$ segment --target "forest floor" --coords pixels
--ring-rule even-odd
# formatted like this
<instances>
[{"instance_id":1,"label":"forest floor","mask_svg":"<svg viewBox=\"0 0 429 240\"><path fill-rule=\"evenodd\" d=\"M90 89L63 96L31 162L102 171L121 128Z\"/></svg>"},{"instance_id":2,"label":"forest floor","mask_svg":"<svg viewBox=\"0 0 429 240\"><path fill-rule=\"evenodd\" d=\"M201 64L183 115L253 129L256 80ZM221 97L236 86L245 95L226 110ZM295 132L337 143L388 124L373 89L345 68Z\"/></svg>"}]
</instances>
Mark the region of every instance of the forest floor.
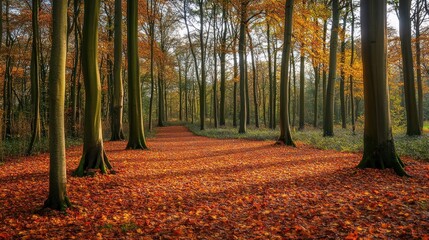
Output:
<instances>
[{"instance_id":1,"label":"forest floor","mask_svg":"<svg viewBox=\"0 0 429 240\"><path fill-rule=\"evenodd\" d=\"M213 139L194 135L182 126L159 128L156 137L148 140L149 151L135 151L125 150L126 142L106 142L105 147L117 174L80 178L70 176L80 159L81 147L74 147L67 150L68 195L74 206L65 212L41 210L48 191L48 176L49 154L43 154L31 157L10 159L0 166L0 239L45 239L49 238L78 239L111 239L116 238L161 239L250 239L336 238L379 237L393 239L429 239L429 163L408 158L404 158L410 178L401 178L389 170L360 170L355 168L361 158L360 153L343 153L331 150L318 150L302 144L295 148L274 145L273 141L258 141L231 139Z\"/></svg>"}]
</instances>

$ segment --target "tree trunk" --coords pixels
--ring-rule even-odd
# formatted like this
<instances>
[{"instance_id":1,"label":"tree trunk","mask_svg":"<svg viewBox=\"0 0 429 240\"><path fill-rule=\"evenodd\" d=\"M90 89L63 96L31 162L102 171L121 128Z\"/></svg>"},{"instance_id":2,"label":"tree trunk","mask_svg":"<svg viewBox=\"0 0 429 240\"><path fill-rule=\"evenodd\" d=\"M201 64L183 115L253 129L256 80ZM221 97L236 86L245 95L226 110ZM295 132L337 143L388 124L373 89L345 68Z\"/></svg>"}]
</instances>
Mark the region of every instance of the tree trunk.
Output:
<instances>
[{"instance_id":1,"label":"tree trunk","mask_svg":"<svg viewBox=\"0 0 429 240\"><path fill-rule=\"evenodd\" d=\"M122 0L115 0L115 6L114 29L114 54L113 77L113 99L112 126L112 130L111 141L124 140L123 127L122 123L123 121L123 113L124 95L122 75Z\"/></svg>"},{"instance_id":2,"label":"tree trunk","mask_svg":"<svg viewBox=\"0 0 429 240\"><path fill-rule=\"evenodd\" d=\"M417 64L416 71L417 84L418 94L418 112L420 128L421 128L422 130L424 121L423 100L423 86L421 68L422 64L421 63L421 41L420 28L421 24L422 24L420 15L422 10L421 9L420 0L416 0L416 7L417 11L415 17L415 25L414 23L416 37L415 41L416 61L416 66Z\"/></svg>"},{"instance_id":3,"label":"tree trunk","mask_svg":"<svg viewBox=\"0 0 429 240\"><path fill-rule=\"evenodd\" d=\"M299 112L299 130L304 130L305 122L305 118L304 114L305 108L304 104L305 100L305 95L304 97L305 91L304 87L305 83L305 64L304 49L303 51L304 46L301 46L300 66L300 102L299 107L300 105Z\"/></svg>"},{"instance_id":4,"label":"tree trunk","mask_svg":"<svg viewBox=\"0 0 429 240\"><path fill-rule=\"evenodd\" d=\"M151 4L150 5L150 11L149 15L150 19L149 21L150 47L150 72L151 84L149 108L148 130L152 132L152 115L153 109L154 89L155 82L154 77L154 55L155 33L155 13L156 5L155 5L157 0L150 0Z\"/></svg>"},{"instance_id":5,"label":"tree trunk","mask_svg":"<svg viewBox=\"0 0 429 240\"><path fill-rule=\"evenodd\" d=\"M272 65L271 46L271 42L270 38L271 38L270 28L270 24L271 23L267 22L267 53L268 63L269 91L269 128L274 129L274 119L273 115L275 110L273 106L274 105L273 90L274 86L274 82L272 69Z\"/></svg>"},{"instance_id":6,"label":"tree trunk","mask_svg":"<svg viewBox=\"0 0 429 240\"><path fill-rule=\"evenodd\" d=\"M327 78L327 74L325 61L323 61L322 66L322 107L323 119L325 115L326 97L326 92ZM324 20L323 31L323 56L326 56L326 51L327 27L327 19Z\"/></svg>"},{"instance_id":7,"label":"tree trunk","mask_svg":"<svg viewBox=\"0 0 429 240\"><path fill-rule=\"evenodd\" d=\"M325 106L323 136L334 136L333 127L334 105L334 92L336 76L337 60L338 31L339 29L339 0L332 0L332 16L333 14L331 33L330 45L329 68L329 74L327 83L326 96Z\"/></svg>"},{"instance_id":8,"label":"tree trunk","mask_svg":"<svg viewBox=\"0 0 429 240\"><path fill-rule=\"evenodd\" d=\"M363 160L358 165L359 168L376 168L380 169L393 168L398 175L402 176L407 175L404 169L404 165L396 153L392 134L390 114L390 109L388 85L386 59L387 46L386 41L386 0L380 0L376 1L370 0L361 0L362 49L365 109L364 148Z\"/></svg>"},{"instance_id":9,"label":"tree trunk","mask_svg":"<svg viewBox=\"0 0 429 240\"><path fill-rule=\"evenodd\" d=\"M53 20L52 33L52 43L50 63L49 86L49 108L52 112L49 116L49 131L50 135L49 140L50 164L49 173L49 195L43 206L50 208L60 210L64 210L71 205L66 192L66 183L67 179L66 168L65 138L64 115L65 89L66 80L65 79L66 72L67 30L67 1L53 1L52 6L52 16Z\"/></svg>"},{"instance_id":10,"label":"tree trunk","mask_svg":"<svg viewBox=\"0 0 429 240\"><path fill-rule=\"evenodd\" d=\"M236 38L234 38L233 43L233 60L234 64L233 69L234 85L233 94L233 127L237 127L237 93L238 85L237 81L238 75L238 63L237 59L236 42Z\"/></svg>"},{"instance_id":11,"label":"tree trunk","mask_svg":"<svg viewBox=\"0 0 429 240\"><path fill-rule=\"evenodd\" d=\"M126 149L147 149L144 132L141 92L140 81L138 47L138 14L137 12L138 8L138 0L129 0L127 6L127 38L128 52L127 50L128 58L128 97L129 129L129 139Z\"/></svg>"},{"instance_id":12,"label":"tree trunk","mask_svg":"<svg viewBox=\"0 0 429 240\"><path fill-rule=\"evenodd\" d=\"M340 96L341 112L342 128L346 130L346 113L345 94L345 77L346 79L344 67L345 69L345 52L346 44L345 35L348 12L346 8L346 12L343 17L343 25L341 33L341 67L340 88Z\"/></svg>"},{"instance_id":13,"label":"tree trunk","mask_svg":"<svg viewBox=\"0 0 429 240\"><path fill-rule=\"evenodd\" d=\"M405 104L407 123L407 136L421 135L421 130L420 126L416 99L416 95L414 81L414 77L413 60L411 42L411 19L410 14L411 0L399 0L400 33L402 56L403 72L404 82Z\"/></svg>"},{"instance_id":14,"label":"tree trunk","mask_svg":"<svg viewBox=\"0 0 429 240\"><path fill-rule=\"evenodd\" d=\"M85 91L85 121L83 154L79 165L74 174L78 176L93 174L93 170L100 169L103 174L108 172L112 168L104 150L103 144L101 118L101 87L99 70L98 65L98 23L100 8L100 0L84 0L84 20L83 31L82 54L82 67L84 79Z\"/></svg>"},{"instance_id":15,"label":"tree trunk","mask_svg":"<svg viewBox=\"0 0 429 240\"><path fill-rule=\"evenodd\" d=\"M221 77L220 88L221 97L220 102L220 117L219 122L220 126L225 126L225 120L226 116L225 111L226 86L226 54L227 48L226 50L227 33L228 29L227 28L228 19L227 12L227 4L225 1L223 4L222 14L223 26L223 30L221 42L220 64Z\"/></svg>"},{"instance_id":16,"label":"tree trunk","mask_svg":"<svg viewBox=\"0 0 429 240\"><path fill-rule=\"evenodd\" d=\"M217 35L216 26L216 20L217 20L216 16L217 8L216 4L214 4L213 9L213 51L214 67L213 86L213 109L214 127L218 129L218 119L217 104L218 106L217 99L217 42L216 33Z\"/></svg>"},{"instance_id":17,"label":"tree trunk","mask_svg":"<svg viewBox=\"0 0 429 240\"><path fill-rule=\"evenodd\" d=\"M294 142L293 142L290 130L290 125L288 104L289 94L289 82L288 84L289 75L288 77L289 72L288 70L289 66L291 46L292 31L293 13L293 9L294 1L290 0L285 3L285 19L284 40L282 56L281 70L280 91L280 136L277 142L283 144L290 146L295 146Z\"/></svg>"},{"instance_id":18,"label":"tree trunk","mask_svg":"<svg viewBox=\"0 0 429 240\"><path fill-rule=\"evenodd\" d=\"M70 95L71 93L70 100L71 98L70 106L72 110L72 115L70 120L71 135L76 138L78 134L77 131L78 124L77 119L78 114L77 109L78 96L77 93L77 86L79 81L80 73L80 41L79 26L80 4L81 0L74 0L74 15L73 19L74 31L74 64L71 79L71 90Z\"/></svg>"},{"instance_id":19,"label":"tree trunk","mask_svg":"<svg viewBox=\"0 0 429 240\"><path fill-rule=\"evenodd\" d=\"M200 98L200 130L205 130L205 122L206 106L205 108L206 102L206 75L205 58L206 54L205 53L204 32L204 10L203 5L205 1L201 0L199 0L199 5L200 27L200 32L199 36L200 40L201 64L201 77Z\"/></svg>"},{"instance_id":20,"label":"tree trunk","mask_svg":"<svg viewBox=\"0 0 429 240\"><path fill-rule=\"evenodd\" d=\"M355 122L355 108L354 103L355 101L354 97L354 93L353 74L350 74L350 100L351 116L352 132L355 133L355 127L356 129ZM350 64L350 68L353 69L354 59L354 47L355 49L354 42L354 29L355 17L354 13L353 0L350 0L350 4L351 8L350 11L352 15L351 30L351 51Z\"/></svg>"},{"instance_id":21,"label":"tree trunk","mask_svg":"<svg viewBox=\"0 0 429 240\"><path fill-rule=\"evenodd\" d=\"M250 45L251 57L252 63L252 67L253 87L253 99L254 105L255 123L255 127L258 128L259 128L259 118L258 103L257 88L258 90L257 79L257 73L254 52L254 47L251 36L249 31L247 32L248 36Z\"/></svg>"},{"instance_id":22,"label":"tree trunk","mask_svg":"<svg viewBox=\"0 0 429 240\"><path fill-rule=\"evenodd\" d=\"M239 54L240 88L240 122L239 133L246 133L247 105L246 106L247 101L246 90L246 72L245 63L246 33L247 11L247 3L243 2L242 1L240 11L240 19L239 42Z\"/></svg>"},{"instance_id":23,"label":"tree trunk","mask_svg":"<svg viewBox=\"0 0 429 240\"><path fill-rule=\"evenodd\" d=\"M315 81L314 100L314 112L313 127L316 128L317 128L318 124L318 98L320 79L320 64L318 63L314 66L315 77Z\"/></svg>"},{"instance_id":24,"label":"tree trunk","mask_svg":"<svg viewBox=\"0 0 429 240\"><path fill-rule=\"evenodd\" d=\"M32 0L32 29L33 33L32 44L31 67L30 73L31 77L31 87L32 111L33 115L32 124L32 134L29 146L26 153L28 155L30 155L33 149L35 143L40 141L40 133L41 129L40 116L40 59L39 57L40 53L39 44L40 40L39 25L39 16L40 0Z\"/></svg>"}]
</instances>

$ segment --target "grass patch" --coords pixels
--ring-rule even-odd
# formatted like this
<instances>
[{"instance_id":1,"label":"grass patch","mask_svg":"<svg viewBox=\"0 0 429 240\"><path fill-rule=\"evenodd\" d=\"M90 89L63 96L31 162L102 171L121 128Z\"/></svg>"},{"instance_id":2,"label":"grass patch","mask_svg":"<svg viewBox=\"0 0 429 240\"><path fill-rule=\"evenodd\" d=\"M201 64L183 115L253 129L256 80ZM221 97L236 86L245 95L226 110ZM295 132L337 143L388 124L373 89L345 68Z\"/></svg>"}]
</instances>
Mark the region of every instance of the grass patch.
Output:
<instances>
[{"instance_id":1,"label":"grass patch","mask_svg":"<svg viewBox=\"0 0 429 240\"><path fill-rule=\"evenodd\" d=\"M328 150L329 149L344 152L363 152L363 129L358 129L354 135L350 129L342 129L340 126L335 128L333 137L323 137L322 130L308 127L303 131L292 130L292 135L294 140L314 147L320 149ZM237 139L264 140L275 141L279 134L279 130L273 130L265 128L260 128L248 127L246 134L238 134L238 128L228 127L216 128L208 127L203 131L200 130L199 125L193 124L188 124L186 125L195 135L224 139L232 138ZM426 132L423 136L415 137L409 137L404 134L402 130L394 135L397 153L401 156L409 156L418 159L429 160L429 152L427 148L429 145L429 136Z\"/></svg>"}]
</instances>

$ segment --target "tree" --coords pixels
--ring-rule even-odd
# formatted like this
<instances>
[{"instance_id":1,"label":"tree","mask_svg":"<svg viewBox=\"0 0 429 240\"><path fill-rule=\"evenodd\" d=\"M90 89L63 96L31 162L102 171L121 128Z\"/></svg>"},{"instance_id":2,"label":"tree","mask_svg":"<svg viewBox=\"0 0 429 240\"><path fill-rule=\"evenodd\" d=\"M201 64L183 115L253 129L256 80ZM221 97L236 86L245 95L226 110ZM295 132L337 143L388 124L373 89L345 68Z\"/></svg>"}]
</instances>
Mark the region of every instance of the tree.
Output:
<instances>
[{"instance_id":1,"label":"tree","mask_svg":"<svg viewBox=\"0 0 429 240\"><path fill-rule=\"evenodd\" d=\"M323 136L334 136L333 127L333 122L334 100L334 89L336 76L337 58L338 35L339 21L339 0L332 0L332 23L330 44L329 67L329 72L327 84L325 103L324 113L323 130Z\"/></svg>"},{"instance_id":2,"label":"tree","mask_svg":"<svg viewBox=\"0 0 429 240\"><path fill-rule=\"evenodd\" d=\"M289 97L289 66L291 46L293 16L293 12L294 0L288 0L285 5L285 17L284 40L281 65L280 93L280 136L277 142L283 144L291 146L295 146L294 142L293 142L290 130L289 107L288 101Z\"/></svg>"},{"instance_id":3,"label":"tree","mask_svg":"<svg viewBox=\"0 0 429 240\"><path fill-rule=\"evenodd\" d=\"M386 27L386 0L380 0L376 1L370 0L361 0L361 29L364 88L365 109L364 136L364 150L363 157L358 166L360 168L376 168L380 169L393 168L398 175L402 176L407 175L404 169L404 165L396 153L392 134L390 114L390 109L388 85L387 74L387 61L386 57L387 47L386 38L387 34Z\"/></svg>"},{"instance_id":4,"label":"tree","mask_svg":"<svg viewBox=\"0 0 429 240\"><path fill-rule=\"evenodd\" d=\"M220 64L220 71L221 75L220 86L220 115L219 122L220 126L224 126L225 124L225 108L226 86L226 50L227 52L226 46L227 36L228 10L227 12L228 2L223 0L222 5L222 35L220 45L221 43Z\"/></svg>"},{"instance_id":5,"label":"tree","mask_svg":"<svg viewBox=\"0 0 429 240\"><path fill-rule=\"evenodd\" d=\"M246 82L246 76L245 59L246 37L247 14L248 16L247 9L249 1L242 0L240 4L240 19L239 42L239 54L240 89L240 111L239 118L240 120L239 133L246 133L247 108L246 103L247 105L246 97L247 99Z\"/></svg>"},{"instance_id":6,"label":"tree","mask_svg":"<svg viewBox=\"0 0 429 240\"><path fill-rule=\"evenodd\" d=\"M27 155L30 155L36 142L40 141L41 128L40 113L40 61L39 54L40 56L39 46L40 39L39 26L39 16L40 0L32 0L32 29L33 33L32 42L31 68L30 74L31 76L31 89L32 111L33 115L32 126L32 134L29 146L27 151Z\"/></svg>"},{"instance_id":7,"label":"tree","mask_svg":"<svg viewBox=\"0 0 429 240\"><path fill-rule=\"evenodd\" d=\"M148 12L147 12L149 20L149 24L150 46L150 72L151 84L149 108L149 117L148 130L152 132L152 119L154 91L155 80L154 79L154 56L155 34L155 18L156 4L157 0L149 0L151 1L147 1L148 7Z\"/></svg>"},{"instance_id":8,"label":"tree","mask_svg":"<svg viewBox=\"0 0 429 240\"><path fill-rule=\"evenodd\" d=\"M140 80L139 68L138 45L138 33L137 29L138 23L138 0L128 0L127 9L127 32L128 54L128 91L129 97L128 101L129 123L129 141L127 145L127 149L146 149L148 148L145 141L142 108Z\"/></svg>"},{"instance_id":9,"label":"tree","mask_svg":"<svg viewBox=\"0 0 429 240\"><path fill-rule=\"evenodd\" d=\"M100 169L103 174L108 172L112 167L106 155L103 144L101 120L101 87L98 60L98 22L100 10L100 0L84 0L84 20L83 31L82 54L82 67L84 79L85 91L85 117L83 154L79 165L74 174L80 176L91 174L94 169Z\"/></svg>"},{"instance_id":10,"label":"tree","mask_svg":"<svg viewBox=\"0 0 429 240\"><path fill-rule=\"evenodd\" d=\"M403 71L404 85L405 101L405 105L407 122L407 135L411 136L416 135L421 135L421 130L419 122L418 112L416 98L416 92L414 82L414 78L413 59L411 43L411 18L410 16L411 0L399 0L399 17L400 33L402 56Z\"/></svg>"},{"instance_id":11,"label":"tree","mask_svg":"<svg viewBox=\"0 0 429 240\"><path fill-rule=\"evenodd\" d=\"M115 6L114 29L114 54L113 77L113 96L112 103L113 101L112 124L111 128L112 130L111 141L124 140L123 127L122 123L123 115L123 98L124 94L123 90L122 69L122 0L115 0Z\"/></svg>"},{"instance_id":12,"label":"tree","mask_svg":"<svg viewBox=\"0 0 429 240\"><path fill-rule=\"evenodd\" d=\"M66 192L66 165L65 142L64 115L65 86L67 39L67 1L52 1L52 16L53 20L52 33L52 43L50 65L49 88L49 103L51 112L49 122L49 130L50 134L49 141L50 158L49 181L49 195L43 206L50 208L60 210L64 210L71 205Z\"/></svg>"}]
</instances>

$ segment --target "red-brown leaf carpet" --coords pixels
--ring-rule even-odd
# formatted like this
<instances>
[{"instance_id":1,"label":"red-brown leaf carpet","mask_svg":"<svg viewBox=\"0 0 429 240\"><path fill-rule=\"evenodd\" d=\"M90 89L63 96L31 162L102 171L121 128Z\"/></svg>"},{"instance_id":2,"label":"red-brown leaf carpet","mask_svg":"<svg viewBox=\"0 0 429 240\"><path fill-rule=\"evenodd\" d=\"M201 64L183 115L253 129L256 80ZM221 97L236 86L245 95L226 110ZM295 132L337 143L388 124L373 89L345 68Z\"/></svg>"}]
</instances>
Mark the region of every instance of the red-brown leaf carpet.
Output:
<instances>
[{"instance_id":1,"label":"red-brown leaf carpet","mask_svg":"<svg viewBox=\"0 0 429 240\"><path fill-rule=\"evenodd\" d=\"M73 206L64 213L48 210L40 210L48 193L48 154L10 160L0 166L0 239L152 239L300 239L325 238L354 239L359 237L398 239L429 239L429 164L405 158L406 169L412 178L400 178L390 170L360 170L355 168L361 158L361 154L343 153L333 151L317 150L307 146L292 147L276 146L272 141L221 140L195 136L183 126L159 128L156 137L148 141L149 151L125 150L126 142L106 142L105 147L111 162L118 173L114 175L99 175L81 178L71 177L72 171L77 167L81 154L81 147L67 149L68 194Z\"/></svg>"}]
</instances>

